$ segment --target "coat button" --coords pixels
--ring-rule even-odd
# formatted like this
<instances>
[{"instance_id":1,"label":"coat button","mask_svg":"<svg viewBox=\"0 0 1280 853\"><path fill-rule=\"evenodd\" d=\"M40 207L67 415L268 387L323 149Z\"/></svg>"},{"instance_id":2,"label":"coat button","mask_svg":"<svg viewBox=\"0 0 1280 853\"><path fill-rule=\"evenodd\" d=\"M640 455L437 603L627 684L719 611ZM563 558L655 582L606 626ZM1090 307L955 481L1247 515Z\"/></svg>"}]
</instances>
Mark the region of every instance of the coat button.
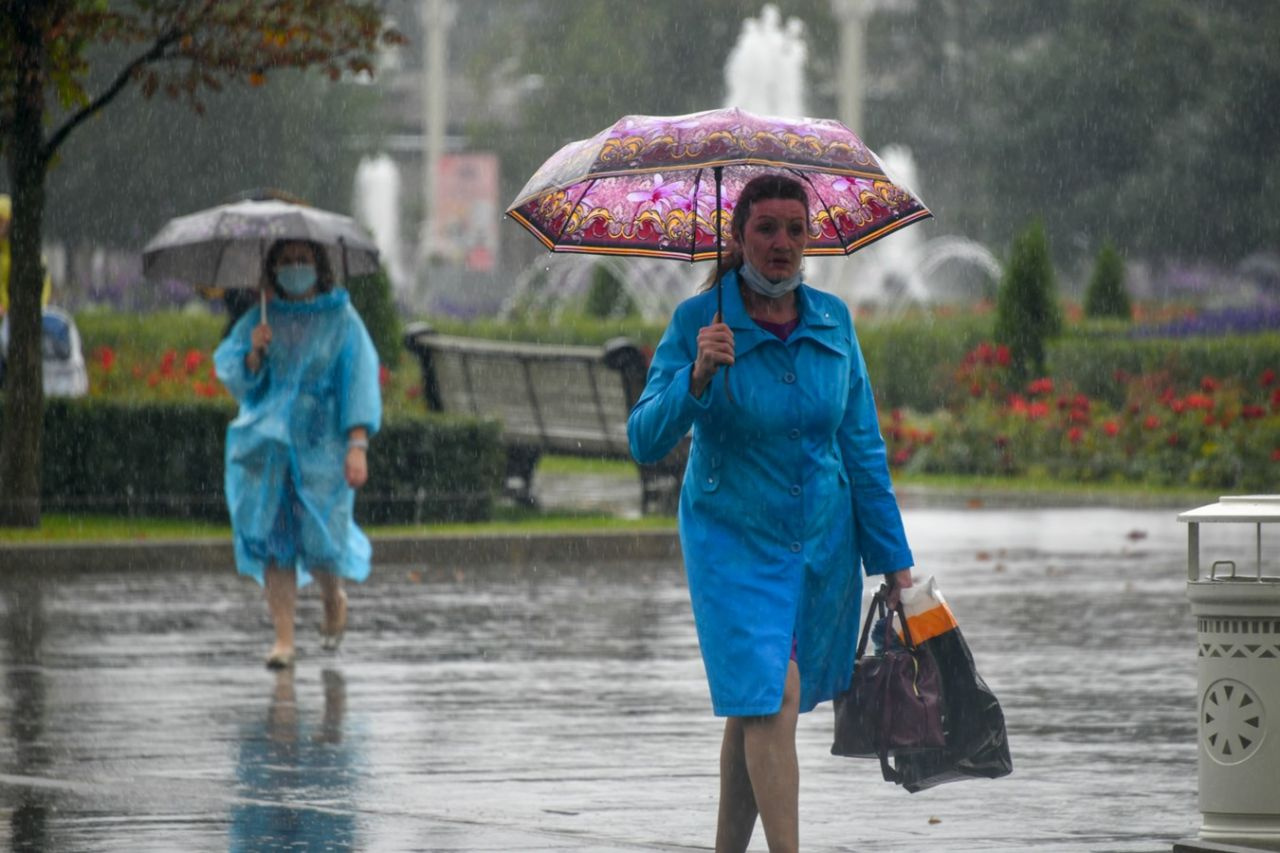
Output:
<instances>
[{"instance_id":1,"label":"coat button","mask_svg":"<svg viewBox=\"0 0 1280 853\"><path fill-rule=\"evenodd\" d=\"M783 377L783 381L788 384L793 384L796 380L796 375L790 372L786 372Z\"/></svg>"},{"instance_id":2,"label":"coat button","mask_svg":"<svg viewBox=\"0 0 1280 853\"><path fill-rule=\"evenodd\" d=\"M800 542L796 541L791 543L790 550L794 553L798 553L802 550L802 546Z\"/></svg>"},{"instance_id":3,"label":"coat button","mask_svg":"<svg viewBox=\"0 0 1280 853\"><path fill-rule=\"evenodd\" d=\"M798 496L801 494L802 490L800 485L793 485L790 489L790 494L793 496Z\"/></svg>"}]
</instances>

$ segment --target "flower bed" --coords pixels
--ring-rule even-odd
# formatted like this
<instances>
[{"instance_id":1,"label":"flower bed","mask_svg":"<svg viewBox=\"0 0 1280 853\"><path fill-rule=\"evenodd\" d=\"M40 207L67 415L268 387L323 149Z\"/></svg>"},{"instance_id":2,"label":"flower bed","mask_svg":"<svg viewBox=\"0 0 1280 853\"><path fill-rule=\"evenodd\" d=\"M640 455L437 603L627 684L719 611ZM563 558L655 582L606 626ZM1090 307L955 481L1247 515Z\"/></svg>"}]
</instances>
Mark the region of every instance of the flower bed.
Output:
<instances>
[{"instance_id":1,"label":"flower bed","mask_svg":"<svg viewBox=\"0 0 1280 853\"><path fill-rule=\"evenodd\" d=\"M1109 481L1249 490L1273 488L1280 471L1280 381L1275 367L1239 379L1204 376L1190 387L1164 371L1116 379L1125 394L1118 405L1087 395L1066 382L1045 377L1018 388L1009 386L1008 355L1003 348L983 343L968 354L954 373L955 398L947 408L925 416L891 409L881 419L892 465L903 469L931 473L1002 475L1040 474L1084 482Z\"/></svg>"}]
</instances>

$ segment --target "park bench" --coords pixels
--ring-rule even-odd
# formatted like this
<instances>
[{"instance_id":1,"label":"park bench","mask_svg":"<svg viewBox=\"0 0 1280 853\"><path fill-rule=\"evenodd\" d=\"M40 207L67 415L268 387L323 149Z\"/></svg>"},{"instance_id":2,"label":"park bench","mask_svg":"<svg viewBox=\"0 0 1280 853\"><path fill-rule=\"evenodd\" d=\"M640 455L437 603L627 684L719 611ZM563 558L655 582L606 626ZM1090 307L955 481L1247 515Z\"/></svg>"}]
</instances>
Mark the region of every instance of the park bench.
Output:
<instances>
[{"instance_id":1,"label":"park bench","mask_svg":"<svg viewBox=\"0 0 1280 853\"><path fill-rule=\"evenodd\" d=\"M506 489L509 496L531 506L534 468L542 454L631 460L625 423L644 386L649 357L629 339L616 338L601 347L534 344L442 335L424 324L413 324L405 329L404 344L417 357L422 375L424 400L430 411L466 414L500 421L507 456ZM670 453L656 464L637 465L641 488L642 513L674 511L688 455L688 436Z\"/></svg>"}]
</instances>

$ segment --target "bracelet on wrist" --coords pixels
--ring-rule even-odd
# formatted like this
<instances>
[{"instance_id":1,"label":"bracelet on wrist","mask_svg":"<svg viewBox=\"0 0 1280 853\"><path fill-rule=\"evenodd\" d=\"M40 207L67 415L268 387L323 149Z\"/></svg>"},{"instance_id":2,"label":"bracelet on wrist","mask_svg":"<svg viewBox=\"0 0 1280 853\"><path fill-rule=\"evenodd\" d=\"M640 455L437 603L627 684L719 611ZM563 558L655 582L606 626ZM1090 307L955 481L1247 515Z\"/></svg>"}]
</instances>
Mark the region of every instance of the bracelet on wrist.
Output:
<instances>
[{"instance_id":1,"label":"bracelet on wrist","mask_svg":"<svg viewBox=\"0 0 1280 853\"><path fill-rule=\"evenodd\" d=\"M348 442L348 449L362 449L367 450L369 446L369 443L367 439L350 439Z\"/></svg>"}]
</instances>

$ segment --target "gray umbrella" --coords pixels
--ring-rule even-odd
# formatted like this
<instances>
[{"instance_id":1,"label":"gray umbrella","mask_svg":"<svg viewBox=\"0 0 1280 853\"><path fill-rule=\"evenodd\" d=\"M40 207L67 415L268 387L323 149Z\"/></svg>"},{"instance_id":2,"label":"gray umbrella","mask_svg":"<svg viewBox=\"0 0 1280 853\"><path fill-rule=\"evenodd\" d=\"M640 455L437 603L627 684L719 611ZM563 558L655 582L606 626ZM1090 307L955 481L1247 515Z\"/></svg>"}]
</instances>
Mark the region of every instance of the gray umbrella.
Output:
<instances>
[{"instance_id":1,"label":"gray umbrella","mask_svg":"<svg viewBox=\"0 0 1280 853\"><path fill-rule=\"evenodd\" d=\"M271 244L280 239L308 240L324 246L332 268L341 279L378 272L378 250L372 238L352 218L316 208L274 199L242 201L215 207L169 220L143 249L144 275L151 281L177 279L196 286L226 289L250 289L259 287L264 257Z\"/></svg>"}]
</instances>

